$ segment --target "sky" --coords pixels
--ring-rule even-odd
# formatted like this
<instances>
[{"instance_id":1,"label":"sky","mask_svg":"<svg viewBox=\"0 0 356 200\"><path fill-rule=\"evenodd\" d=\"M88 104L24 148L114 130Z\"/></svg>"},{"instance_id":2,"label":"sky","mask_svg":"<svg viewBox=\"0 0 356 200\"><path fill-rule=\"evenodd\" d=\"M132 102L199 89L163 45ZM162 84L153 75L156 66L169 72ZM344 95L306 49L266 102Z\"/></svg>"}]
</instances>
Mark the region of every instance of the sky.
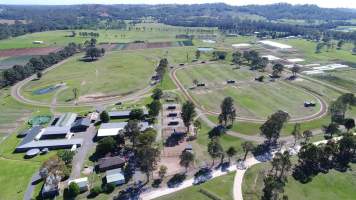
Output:
<instances>
[{"instance_id":1,"label":"sky","mask_svg":"<svg viewBox=\"0 0 356 200\"><path fill-rule=\"evenodd\" d=\"M293 4L315 4L321 7L336 8L336 7L341 8L356 8L356 0L0 0L0 4L33 4L56 5L84 4L96 3L97 4L174 4L183 4L204 3L208 3L223 2L232 5L262 4L269 4L274 3L285 2Z\"/></svg>"}]
</instances>

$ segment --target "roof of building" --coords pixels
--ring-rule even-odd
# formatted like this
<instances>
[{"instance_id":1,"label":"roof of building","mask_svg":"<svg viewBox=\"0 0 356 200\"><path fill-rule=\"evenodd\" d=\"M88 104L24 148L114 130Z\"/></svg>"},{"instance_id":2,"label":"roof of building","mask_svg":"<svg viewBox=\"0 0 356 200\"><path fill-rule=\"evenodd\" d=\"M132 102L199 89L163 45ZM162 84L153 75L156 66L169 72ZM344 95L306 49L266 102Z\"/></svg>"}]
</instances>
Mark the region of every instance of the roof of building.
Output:
<instances>
[{"instance_id":1,"label":"roof of building","mask_svg":"<svg viewBox=\"0 0 356 200\"><path fill-rule=\"evenodd\" d=\"M51 127L44 128L42 132L41 131L41 135L61 135L66 134L70 132L70 128L72 127L68 126L60 126L62 127L54 126L49 126Z\"/></svg>"},{"instance_id":2,"label":"roof of building","mask_svg":"<svg viewBox=\"0 0 356 200\"><path fill-rule=\"evenodd\" d=\"M89 127L91 122L92 121L88 118L81 118L77 120L72 124L72 127L81 126L85 126Z\"/></svg>"},{"instance_id":3,"label":"roof of building","mask_svg":"<svg viewBox=\"0 0 356 200\"><path fill-rule=\"evenodd\" d=\"M53 175L49 175L46 179L42 189L42 193L52 192L54 191L58 191L59 189L59 183L61 179L61 177Z\"/></svg>"},{"instance_id":4,"label":"roof of building","mask_svg":"<svg viewBox=\"0 0 356 200\"><path fill-rule=\"evenodd\" d=\"M117 122L113 123L105 123L101 124L100 128L99 128L97 136L100 137L109 136L113 136L118 135L120 131L124 129L127 124L127 122ZM149 123L147 122L140 122L141 130L142 131L143 131L150 127Z\"/></svg>"},{"instance_id":5,"label":"roof of building","mask_svg":"<svg viewBox=\"0 0 356 200\"><path fill-rule=\"evenodd\" d=\"M34 140L37 135L41 132L42 128L43 127L37 126L35 126L28 130L28 131L26 135L22 140L18 146L22 146Z\"/></svg>"},{"instance_id":6,"label":"roof of building","mask_svg":"<svg viewBox=\"0 0 356 200\"><path fill-rule=\"evenodd\" d=\"M119 156L116 156L112 157L105 157L98 160L99 169L100 168L106 168L112 166L118 165L122 165L126 163L125 159Z\"/></svg>"},{"instance_id":7,"label":"roof of building","mask_svg":"<svg viewBox=\"0 0 356 200\"><path fill-rule=\"evenodd\" d=\"M61 148L70 147L76 145L81 146L83 142L83 140L79 138L74 138L76 139L64 139L46 140L32 140L26 143L22 144L22 143L18 146L16 148L17 151L25 151L29 149L36 148L52 148L56 147L58 148L63 147Z\"/></svg>"},{"instance_id":8,"label":"roof of building","mask_svg":"<svg viewBox=\"0 0 356 200\"><path fill-rule=\"evenodd\" d=\"M129 117L131 110L124 110L122 111L112 111L108 112L108 115L111 117ZM145 109L143 110L144 114L144 115L148 115L148 111Z\"/></svg>"},{"instance_id":9,"label":"roof of building","mask_svg":"<svg viewBox=\"0 0 356 200\"><path fill-rule=\"evenodd\" d=\"M71 126L76 119L78 115L75 113L66 113L62 115L61 116L56 123L55 126L63 127L64 126Z\"/></svg>"},{"instance_id":10,"label":"roof of building","mask_svg":"<svg viewBox=\"0 0 356 200\"><path fill-rule=\"evenodd\" d=\"M44 128L41 126L33 126L33 127L25 131L20 133L19 135L24 136L29 136L27 137L32 138L33 135L35 135L34 137Z\"/></svg>"},{"instance_id":11,"label":"roof of building","mask_svg":"<svg viewBox=\"0 0 356 200\"><path fill-rule=\"evenodd\" d=\"M68 185L72 183L73 182L77 184L80 188L87 187L88 187L88 178L86 177L81 178L72 180L71 179L68 183Z\"/></svg>"},{"instance_id":12,"label":"roof of building","mask_svg":"<svg viewBox=\"0 0 356 200\"><path fill-rule=\"evenodd\" d=\"M111 170L108 170L106 173L106 177L107 183L118 182L116 181L121 181L125 180L125 178L123 174L121 169L115 169Z\"/></svg>"}]
</instances>

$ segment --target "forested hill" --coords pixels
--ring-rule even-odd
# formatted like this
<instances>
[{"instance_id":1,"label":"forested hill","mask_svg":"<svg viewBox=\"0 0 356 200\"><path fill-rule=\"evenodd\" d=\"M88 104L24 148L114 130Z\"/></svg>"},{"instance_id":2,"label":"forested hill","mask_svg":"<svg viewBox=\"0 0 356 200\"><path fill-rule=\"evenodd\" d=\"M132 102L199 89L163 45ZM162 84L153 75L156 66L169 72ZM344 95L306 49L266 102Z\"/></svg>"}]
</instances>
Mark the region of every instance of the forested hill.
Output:
<instances>
[{"instance_id":1,"label":"forested hill","mask_svg":"<svg viewBox=\"0 0 356 200\"><path fill-rule=\"evenodd\" d=\"M48 16L53 17L57 16L62 17L65 15L81 17L89 16L110 17L115 17L121 19L132 19L150 16L158 18L163 18L179 16L194 17L204 16L208 17L235 16L238 14L252 14L261 16L270 20L281 19L328 20L343 20L356 19L356 14L355 10L349 9L339 9L323 8L313 5L293 5L282 3L278 4L266 5L231 6L223 3L218 3L216 4L175 5L83 5L61 6L42 6L0 5L0 19L31 19Z\"/></svg>"}]
</instances>

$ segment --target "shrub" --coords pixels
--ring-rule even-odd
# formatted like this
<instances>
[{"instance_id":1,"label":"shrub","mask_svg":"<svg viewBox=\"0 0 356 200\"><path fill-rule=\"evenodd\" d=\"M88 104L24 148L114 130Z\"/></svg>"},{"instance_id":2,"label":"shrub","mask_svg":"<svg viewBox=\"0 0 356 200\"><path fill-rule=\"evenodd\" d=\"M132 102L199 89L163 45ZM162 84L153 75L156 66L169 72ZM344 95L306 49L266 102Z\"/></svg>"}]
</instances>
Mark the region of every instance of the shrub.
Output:
<instances>
[{"instance_id":1,"label":"shrub","mask_svg":"<svg viewBox=\"0 0 356 200\"><path fill-rule=\"evenodd\" d=\"M112 193L114 191L115 187L116 186L112 183L109 183L105 185L104 188L104 192L108 194Z\"/></svg>"},{"instance_id":2,"label":"shrub","mask_svg":"<svg viewBox=\"0 0 356 200\"><path fill-rule=\"evenodd\" d=\"M73 182L69 184L67 192L67 196L70 197L75 197L80 194L80 189L78 185L79 184L77 184L74 182Z\"/></svg>"},{"instance_id":3,"label":"shrub","mask_svg":"<svg viewBox=\"0 0 356 200\"><path fill-rule=\"evenodd\" d=\"M91 198L98 196L101 192L102 194L102 188L100 186L96 186L92 188L88 197L92 197Z\"/></svg>"}]
</instances>

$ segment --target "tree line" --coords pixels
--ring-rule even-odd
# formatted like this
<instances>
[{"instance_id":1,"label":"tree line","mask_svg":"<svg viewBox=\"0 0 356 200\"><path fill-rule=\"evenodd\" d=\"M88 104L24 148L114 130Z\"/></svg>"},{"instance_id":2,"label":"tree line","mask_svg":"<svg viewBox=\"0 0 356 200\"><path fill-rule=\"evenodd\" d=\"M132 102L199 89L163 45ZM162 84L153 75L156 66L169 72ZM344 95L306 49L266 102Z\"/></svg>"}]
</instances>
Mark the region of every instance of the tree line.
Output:
<instances>
[{"instance_id":1,"label":"tree line","mask_svg":"<svg viewBox=\"0 0 356 200\"><path fill-rule=\"evenodd\" d=\"M19 81L23 80L28 77L34 74L42 71L63 60L73 55L82 49L81 44L70 43L60 51L50 53L46 55L31 58L25 65L15 65L11 68L5 70L1 72L0 79L0 88L12 85Z\"/></svg>"}]
</instances>

